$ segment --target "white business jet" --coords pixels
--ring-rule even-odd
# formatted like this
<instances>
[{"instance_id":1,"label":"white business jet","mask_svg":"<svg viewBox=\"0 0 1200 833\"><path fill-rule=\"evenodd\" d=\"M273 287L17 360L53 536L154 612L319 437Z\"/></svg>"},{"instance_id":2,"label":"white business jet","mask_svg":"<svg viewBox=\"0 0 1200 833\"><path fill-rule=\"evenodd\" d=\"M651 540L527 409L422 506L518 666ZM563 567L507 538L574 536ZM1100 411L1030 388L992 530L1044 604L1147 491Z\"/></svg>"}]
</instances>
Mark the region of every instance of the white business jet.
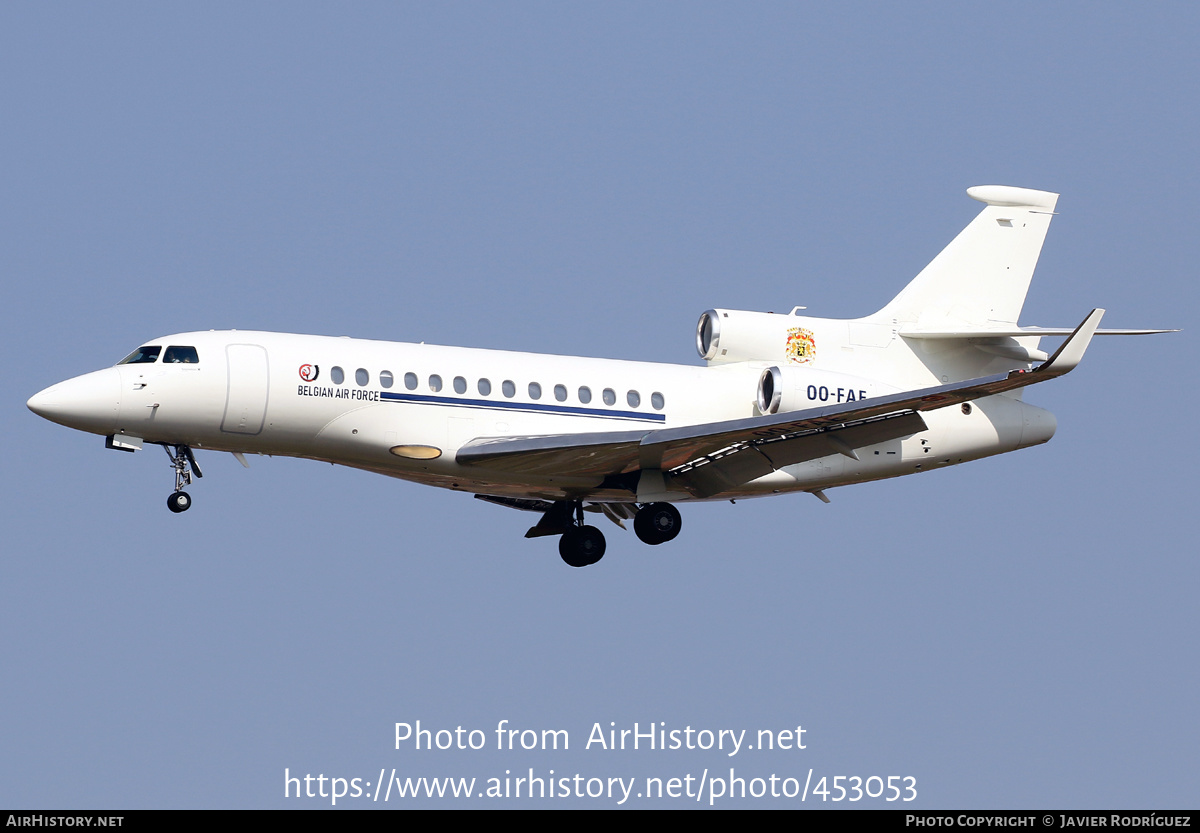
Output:
<instances>
[{"instance_id":1,"label":"white business jet","mask_svg":"<svg viewBox=\"0 0 1200 833\"><path fill-rule=\"evenodd\" d=\"M585 522L585 512L600 513L619 525L632 519L637 537L650 545L671 541L682 528L677 503L807 491L826 502L825 489L935 469L1046 442L1056 432L1054 415L1022 401L1023 388L1066 374L1079 363L1093 335L1168 332L1164 330L1099 330L1102 309L1095 309L1075 328L1020 327L1017 321L1056 203L1055 193L1003 186L979 186L966 193L987 206L897 297L873 315L851 321L769 313L714 309L701 315L695 339L705 367L648 363L250 331L193 332L152 339L116 365L53 385L28 399L28 408L55 423L105 436L108 448L134 452L149 443L165 447L177 475L167 506L178 514L192 505L185 487L201 475L194 450L230 451L245 465L245 454L282 455L330 462L472 494L483 500L541 515L525 536L560 535L560 556L572 567L596 563L606 551L603 532ZM1053 356L1038 348L1043 336L1067 336Z\"/></svg>"}]
</instances>

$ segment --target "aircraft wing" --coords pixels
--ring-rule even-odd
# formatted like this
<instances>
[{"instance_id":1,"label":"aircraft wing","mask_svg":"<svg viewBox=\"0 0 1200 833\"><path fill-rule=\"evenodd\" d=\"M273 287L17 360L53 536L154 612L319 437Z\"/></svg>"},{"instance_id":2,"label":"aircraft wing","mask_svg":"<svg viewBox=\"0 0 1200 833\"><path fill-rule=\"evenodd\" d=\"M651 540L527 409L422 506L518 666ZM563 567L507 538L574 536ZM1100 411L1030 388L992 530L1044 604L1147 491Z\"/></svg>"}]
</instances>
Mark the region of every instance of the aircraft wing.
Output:
<instances>
[{"instance_id":1,"label":"aircraft wing","mask_svg":"<svg viewBox=\"0 0 1200 833\"><path fill-rule=\"evenodd\" d=\"M603 476L638 470L638 448L648 432L632 431L476 439L457 450L456 461L461 464L517 474L548 474L568 472L577 475L596 475Z\"/></svg>"},{"instance_id":2,"label":"aircraft wing","mask_svg":"<svg viewBox=\"0 0 1200 833\"><path fill-rule=\"evenodd\" d=\"M1105 311L1097 308L1078 326L1049 360L1029 372L1022 370L864 400L785 413L657 430L478 439L459 449L455 460L461 464L511 473L580 476L595 475L600 480L634 474L640 470L662 470L673 486L706 498L786 466L838 453L857 459L855 449L906 436L926 429L921 413L1028 386L1066 374L1079 363Z\"/></svg>"}]
</instances>

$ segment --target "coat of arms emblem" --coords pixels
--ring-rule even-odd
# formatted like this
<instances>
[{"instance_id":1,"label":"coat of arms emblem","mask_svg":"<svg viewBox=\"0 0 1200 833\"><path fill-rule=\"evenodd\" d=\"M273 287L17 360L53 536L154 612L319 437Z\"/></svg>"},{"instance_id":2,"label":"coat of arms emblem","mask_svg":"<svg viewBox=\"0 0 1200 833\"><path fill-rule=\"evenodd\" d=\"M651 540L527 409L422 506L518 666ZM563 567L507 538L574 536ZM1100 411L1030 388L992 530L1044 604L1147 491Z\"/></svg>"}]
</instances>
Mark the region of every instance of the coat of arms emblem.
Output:
<instances>
[{"instance_id":1,"label":"coat of arms emblem","mask_svg":"<svg viewBox=\"0 0 1200 833\"><path fill-rule=\"evenodd\" d=\"M811 330L803 328L790 328L788 332L785 353L790 363L805 364L814 361L816 352L814 336Z\"/></svg>"}]
</instances>

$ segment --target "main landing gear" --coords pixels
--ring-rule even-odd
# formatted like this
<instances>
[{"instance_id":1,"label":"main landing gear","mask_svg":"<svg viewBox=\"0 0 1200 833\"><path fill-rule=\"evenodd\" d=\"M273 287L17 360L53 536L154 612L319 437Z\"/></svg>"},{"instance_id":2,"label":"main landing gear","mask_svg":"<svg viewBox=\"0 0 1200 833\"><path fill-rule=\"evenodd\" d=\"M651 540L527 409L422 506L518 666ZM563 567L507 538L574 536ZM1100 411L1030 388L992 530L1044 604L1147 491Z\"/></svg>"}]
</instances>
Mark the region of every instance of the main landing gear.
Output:
<instances>
[{"instance_id":1,"label":"main landing gear","mask_svg":"<svg viewBox=\"0 0 1200 833\"><path fill-rule=\"evenodd\" d=\"M562 534L559 545L560 555L567 564L574 567L588 566L597 562L603 557L606 546L604 537L599 529L584 524L582 502L576 501L574 525L567 528ZM680 532L682 523L680 513L672 504L662 502L646 504L640 507L634 516L634 527L637 537L646 544L657 545L673 540Z\"/></svg>"},{"instance_id":2,"label":"main landing gear","mask_svg":"<svg viewBox=\"0 0 1200 833\"><path fill-rule=\"evenodd\" d=\"M643 504L629 503L590 503L585 507L583 500L548 500L481 495L477 493L476 498L519 510L542 513L539 522L525 533L526 538L560 536L559 553L565 563L573 567L585 567L596 563L605 555L606 545L604 535L600 530L584 523L584 511L603 515L622 528L626 528L624 522L632 519L637 537L645 543L652 545L665 543L677 537L682 526L680 513L672 504L661 502Z\"/></svg>"},{"instance_id":3,"label":"main landing gear","mask_svg":"<svg viewBox=\"0 0 1200 833\"><path fill-rule=\"evenodd\" d=\"M557 503L542 522L548 525L547 520L552 513L557 515L555 519L562 529L559 545L560 556L567 564L574 567L589 566L598 562L605 553L606 543L602 532L594 526L585 525L582 501ZM641 506L633 516L635 533L640 540L647 544L656 545L670 541L678 535L682 526L680 512L670 503L649 503ZM614 512L609 518L617 522L618 518Z\"/></svg>"},{"instance_id":4,"label":"main landing gear","mask_svg":"<svg viewBox=\"0 0 1200 833\"><path fill-rule=\"evenodd\" d=\"M635 533L640 540L651 545L658 545L672 540L679 534L681 527L681 514L671 503L659 502L641 505L634 518Z\"/></svg>"},{"instance_id":5,"label":"main landing gear","mask_svg":"<svg viewBox=\"0 0 1200 833\"><path fill-rule=\"evenodd\" d=\"M559 552L564 562L573 567L584 567L597 563L604 555L606 548L605 538L600 530L593 526L584 524L582 501L574 501L574 524L567 528L560 537Z\"/></svg>"},{"instance_id":6,"label":"main landing gear","mask_svg":"<svg viewBox=\"0 0 1200 833\"><path fill-rule=\"evenodd\" d=\"M203 476L191 450L187 445L179 444L173 446L163 445L175 471L175 490L167 499L168 508L174 513L181 513L190 508L192 501L187 492L183 491L184 487L192 483L192 472L193 468L197 479Z\"/></svg>"}]
</instances>

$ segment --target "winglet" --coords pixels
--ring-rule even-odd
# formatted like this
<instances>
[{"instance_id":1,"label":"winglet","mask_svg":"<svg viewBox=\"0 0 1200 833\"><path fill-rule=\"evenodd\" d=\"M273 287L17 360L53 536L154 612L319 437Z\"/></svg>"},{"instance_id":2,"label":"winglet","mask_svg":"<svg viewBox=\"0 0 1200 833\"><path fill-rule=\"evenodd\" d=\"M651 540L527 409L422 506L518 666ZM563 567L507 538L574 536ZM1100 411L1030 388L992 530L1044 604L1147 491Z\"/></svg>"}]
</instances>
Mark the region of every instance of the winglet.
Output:
<instances>
[{"instance_id":1,"label":"winglet","mask_svg":"<svg viewBox=\"0 0 1200 833\"><path fill-rule=\"evenodd\" d=\"M1093 310L1055 352L1046 363L1038 367L1036 372L1049 376L1061 376L1074 369L1080 362L1105 312L1105 309L1098 308Z\"/></svg>"}]
</instances>

